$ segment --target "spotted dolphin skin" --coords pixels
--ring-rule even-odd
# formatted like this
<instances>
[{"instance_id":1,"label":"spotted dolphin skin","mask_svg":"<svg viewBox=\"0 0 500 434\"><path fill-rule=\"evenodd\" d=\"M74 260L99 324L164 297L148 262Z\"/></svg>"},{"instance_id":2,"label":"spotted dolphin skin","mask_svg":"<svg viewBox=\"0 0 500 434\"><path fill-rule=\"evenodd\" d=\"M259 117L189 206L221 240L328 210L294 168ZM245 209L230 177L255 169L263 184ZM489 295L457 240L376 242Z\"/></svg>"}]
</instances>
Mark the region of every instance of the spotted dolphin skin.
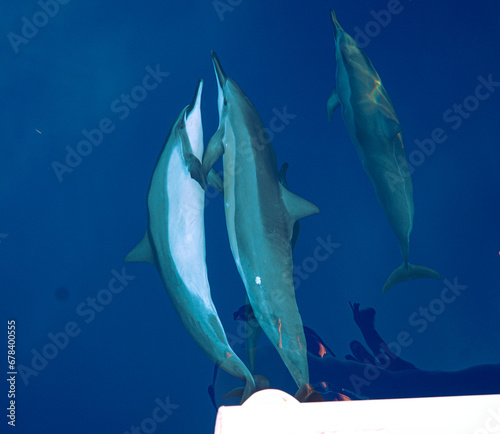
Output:
<instances>
[{"instance_id":1,"label":"spotted dolphin skin","mask_svg":"<svg viewBox=\"0 0 500 434\"><path fill-rule=\"evenodd\" d=\"M152 176L147 199L149 217L146 235L142 240L126 257L125 262L149 262L155 265L174 307L190 335L211 360L231 374L246 381L243 401L255 391L254 379L247 368L230 347L223 328L211 298L209 283L207 278L204 223L204 191L197 180L201 180L201 160L203 152L203 135L200 105L203 83L200 79L193 102L182 110L172 128L157 162Z\"/></svg>"},{"instance_id":2,"label":"spotted dolphin skin","mask_svg":"<svg viewBox=\"0 0 500 434\"><path fill-rule=\"evenodd\" d=\"M427 277L437 279L441 278L437 272L429 268L409 263L409 239L413 224L414 210L412 183L402 140L401 128L390 99L379 77L370 60L357 44L353 38L342 29L333 10L331 10L331 18L334 26L336 62L337 66L336 79L336 87L328 100L327 107L330 122L336 108L341 104L343 118L351 139L355 146L364 168L374 188L377 197L399 242L403 264L391 273L383 287L382 292L386 292L397 283L408 280Z\"/></svg>"},{"instance_id":3,"label":"spotted dolphin skin","mask_svg":"<svg viewBox=\"0 0 500 434\"><path fill-rule=\"evenodd\" d=\"M231 250L238 270L244 284L257 321L277 350L299 388L298 396L310 393L306 346L301 317L296 302L293 281L293 269L291 241L295 220L319 211L316 206L290 192L280 184L275 153L258 112L246 95L233 80L227 77L216 54L211 52L218 84L219 127L207 146L203 159L203 170L206 175L217 159L223 154L225 216Z\"/></svg>"}]
</instances>

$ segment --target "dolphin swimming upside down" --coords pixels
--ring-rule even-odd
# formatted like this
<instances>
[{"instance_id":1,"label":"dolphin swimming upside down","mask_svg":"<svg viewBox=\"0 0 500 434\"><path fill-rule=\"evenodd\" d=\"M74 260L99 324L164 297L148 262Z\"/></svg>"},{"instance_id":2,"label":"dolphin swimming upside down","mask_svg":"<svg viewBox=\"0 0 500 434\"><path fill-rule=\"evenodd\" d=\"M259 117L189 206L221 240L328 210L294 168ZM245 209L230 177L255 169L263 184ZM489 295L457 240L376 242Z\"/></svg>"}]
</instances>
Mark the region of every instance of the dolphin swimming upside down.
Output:
<instances>
[{"instance_id":1,"label":"dolphin swimming upside down","mask_svg":"<svg viewBox=\"0 0 500 434\"><path fill-rule=\"evenodd\" d=\"M146 234L142 240L126 257L125 262L149 262L156 266L174 307L191 337L212 361L231 374L246 381L243 400L249 397L256 389L253 376L231 348L211 298L209 283L207 278L204 221L204 191L200 184L204 185L200 162L203 152L203 136L200 105L203 83L200 79L192 104L183 109L172 127L155 167L150 184L147 200L149 218Z\"/></svg>"}]
</instances>

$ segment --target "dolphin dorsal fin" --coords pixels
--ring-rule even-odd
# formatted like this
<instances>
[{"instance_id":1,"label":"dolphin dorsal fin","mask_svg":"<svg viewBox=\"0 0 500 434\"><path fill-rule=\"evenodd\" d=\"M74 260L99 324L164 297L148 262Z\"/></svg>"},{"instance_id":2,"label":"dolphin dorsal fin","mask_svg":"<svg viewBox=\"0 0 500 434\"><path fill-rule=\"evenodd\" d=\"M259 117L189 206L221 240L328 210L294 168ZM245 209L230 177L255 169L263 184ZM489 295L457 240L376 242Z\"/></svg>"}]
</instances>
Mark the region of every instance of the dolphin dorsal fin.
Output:
<instances>
[{"instance_id":1,"label":"dolphin dorsal fin","mask_svg":"<svg viewBox=\"0 0 500 434\"><path fill-rule=\"evenodd\" d=\"M147 231L142 240L129 252L124 261L127 262L147 262L153 264L155 264L154 257L149 238L148 232Z\"/></svg>"},{"instance_id":2,"label":"dolphin dorsal fin","mask_svg":"<svg viewBox=\"0 0 500 434\"><path fill-rule=\"evenodd\" d=\"M292 193L288 190L280 183L280 187L283 201L288 212L290 220L292 226L295 222L295 221L302 218L319 212L319 209L315 205L308 201Z\"/></svg>"}]
</instances>

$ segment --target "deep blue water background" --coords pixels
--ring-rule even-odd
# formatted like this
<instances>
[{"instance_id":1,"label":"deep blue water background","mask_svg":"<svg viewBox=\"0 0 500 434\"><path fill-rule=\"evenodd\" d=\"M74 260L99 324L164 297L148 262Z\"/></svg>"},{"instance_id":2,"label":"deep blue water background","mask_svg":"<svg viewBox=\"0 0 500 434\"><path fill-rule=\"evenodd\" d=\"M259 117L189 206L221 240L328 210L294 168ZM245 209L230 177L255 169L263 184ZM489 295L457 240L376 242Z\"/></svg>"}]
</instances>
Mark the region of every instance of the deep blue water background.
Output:
<instances>
[{"instance_id":1,"label":"deep blue water background","mask_svg":"<svg viewBox=\"0 0 500 434\"><path fill-rule=\"evenodd\" d=\"M145 201L151 173L167 133L180 110L191 101L198 78L205 78L202 108L205 144L218 127L217 90L209 50L216 50L228 75L242 87L259 111L265 125L270 125L274 108L297 116L272 138L279 164L289 161L289 189L315 203L322 212L304 220L293 260L299 265L315 251L317 236L341 244L339 248L297 287L297 298L304 323L318 332L339 356L348 353L350 340L363 339L352 318L349 300L377 309L376 328L389 343L406 330L413 340L401 355L422 369L455 370L478 364L500 363L499 195L500 86L456 127L442 118L445 111L475 93L479 75L499 82L500 4L492 1L476 2L401 0L401 10L365 47L392 100L402 125L407 155L418 149L414 140L429 138L435 128L442 128L448 138L413 171L415 218L410 247L410 261L437 269L445 279L457 281L468 288L421 332L408 321L421 307L429 307L444 289L443 281L425 280L402 283L383 296L380 289L390 272L401 263L398 245L350 140L339 111L328 124L325 103L334 85L335 69L333 32L328 9L334 7L341 25L352 35L375 19L371 13L387 8L387 1L315 2L240 2L220 18L212 2L68 1L34 36L14 49L7 34L21 34L24 16L30 21L41 6L34 1L3 5L0 20L4 36L0 46L2 113L0 124L1 213L0 217L1 319L6 334L6 319L17 320L17 364L31 367L33 354L50 343L49 334L63 331L70 320L81 330L37 375L17 379L17 433L123 433L152 415L158 398L179 406L154 432L177 433L212 433L216 414L206 391L212 379L213 366L192 342L175 313L155 269L150 264L123 264L123 258L143 235L147 217ZM237 337L239 331L231 313L244 303L244 289L229 250L221 197L212 194L206 207L207 259L213 298L227 332ZM110 118L115 129L59 183L52 165L55 160L64 164L68 146L74 148L84 138L81 131L97 128L102 118ZM107 286L113 271L123 269L136 278L88 323L76 308ZM148 65L170 74L122 120L112 108L113 101L142 83ZM262 340L262 364L271 371L283 368ZM239 382L222 373L217 386L218 399ZM272 383L295 391L285 372ZM1 388L2 403L6 403L7 388ZM2 356L2 371L7 369L6 356ZM8 425L3 414L0 431Z\"/></svg>"}]
</instances>

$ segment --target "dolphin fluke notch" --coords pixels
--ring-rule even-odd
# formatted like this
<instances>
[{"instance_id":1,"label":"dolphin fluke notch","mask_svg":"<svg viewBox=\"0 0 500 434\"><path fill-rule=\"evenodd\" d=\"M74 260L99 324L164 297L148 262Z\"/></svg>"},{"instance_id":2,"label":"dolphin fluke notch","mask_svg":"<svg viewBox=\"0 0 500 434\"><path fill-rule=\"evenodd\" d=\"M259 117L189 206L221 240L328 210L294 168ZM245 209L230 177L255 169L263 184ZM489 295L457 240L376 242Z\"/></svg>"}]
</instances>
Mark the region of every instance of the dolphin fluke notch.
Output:
<instances>
[{"instance_id":1,"label":"dolphin fluke notch","mask_svg":"<svg viewBox=\"0 0 500 434\"><path fill-rule=\"evenodd\" d=\"M403 264L392 272L388 279L386 281L381 292L385 293L391 288L398 283L410 280L410 279L431 278L439 280L442 278L439 273L432 269L424 266L409 264Z\"/></svg>"}]
</instances>

